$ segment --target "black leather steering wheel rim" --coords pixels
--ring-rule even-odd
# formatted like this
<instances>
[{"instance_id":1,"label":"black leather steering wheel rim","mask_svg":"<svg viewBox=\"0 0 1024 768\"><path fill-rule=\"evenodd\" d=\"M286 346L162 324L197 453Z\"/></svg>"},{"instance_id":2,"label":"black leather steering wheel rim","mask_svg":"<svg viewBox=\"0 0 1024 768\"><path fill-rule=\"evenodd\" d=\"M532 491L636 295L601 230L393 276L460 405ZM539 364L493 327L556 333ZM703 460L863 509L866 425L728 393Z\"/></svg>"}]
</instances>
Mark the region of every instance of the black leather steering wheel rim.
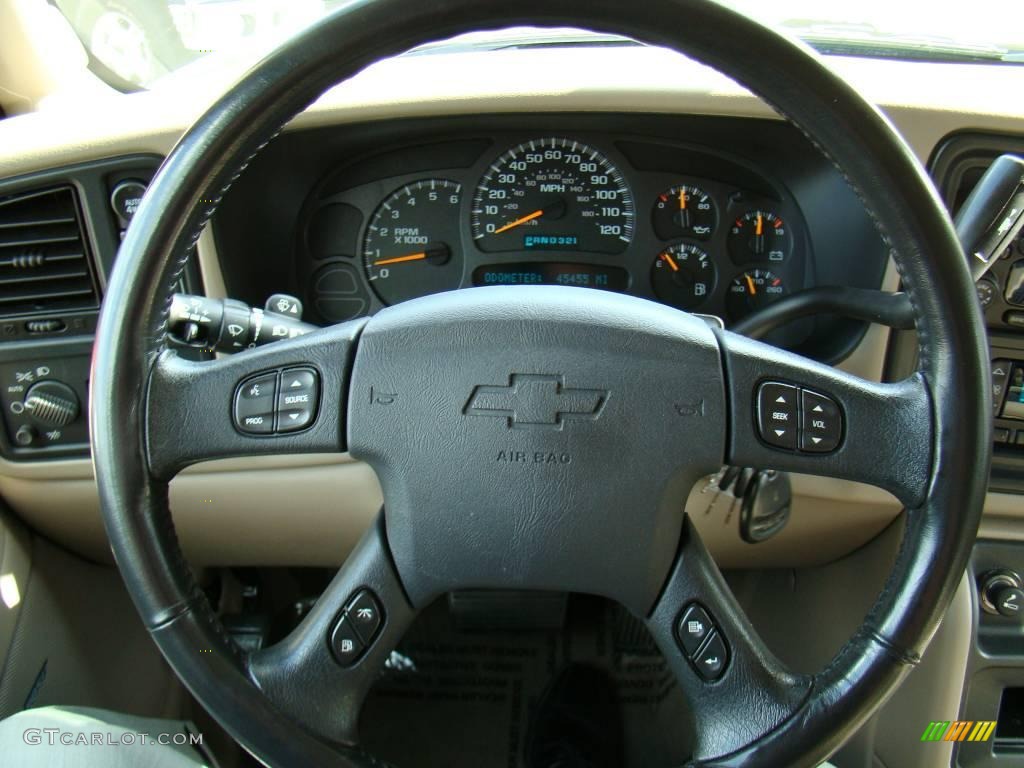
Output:
<instances>
[{"instance_id":1,"label":"black leather steering wheel rim","mask_svg":"<svg viewBox=\"0 0 1024 768\"><path fill-rule=\"evenodd\" d=\"M266 57L186 132L156 177L128 232L107 289L94 353L91 401L93 456L105 523L118 565L147 628L181 679L237 740L269 766L368 765L374 761L359 748L306 730L253 684L254 669L227 637L193 579L176 540L168 503L168 475L156 470L151 454L155 431L149 415L155 365L168 357L164 337L170 295L190 250L223 195L251 158L294 116L331 85L383 57L428 41L468 31L527 23L591 27L678 49L740 81L797 125L830 158L860 194L893 252L915 310L920 350L918 383L930 418L927 479L919 498L910 497L904 540L894 572L861 630L812 683L810 693L781 721L742 746L709 744L693 766L816 766L876 710L925 649L962 576L980 520L991 449L987 343L972 284L951 223L922 168L885 118L825 67L813 52L723 7L701 0L660 0L638 7L616 1L524 0L511 9L497 0L446 0L426 5L397 0L373 0L343 8ZM732 373L743 372L742 348L729 341L737 351ZM344 421L340 404L326 415ZM353 327L346 338L353 343L362 327Z\"/></svg>"}]
</instances>

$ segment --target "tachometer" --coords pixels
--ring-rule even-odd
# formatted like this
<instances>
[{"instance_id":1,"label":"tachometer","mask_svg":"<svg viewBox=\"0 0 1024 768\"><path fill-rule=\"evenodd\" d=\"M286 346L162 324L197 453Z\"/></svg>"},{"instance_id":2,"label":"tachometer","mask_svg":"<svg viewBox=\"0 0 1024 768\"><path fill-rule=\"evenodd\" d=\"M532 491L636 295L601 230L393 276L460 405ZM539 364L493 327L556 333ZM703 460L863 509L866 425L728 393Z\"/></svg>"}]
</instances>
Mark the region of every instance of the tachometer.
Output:
<instances>
[{"instance_id":1,"label":"tachometer","mask_svg":"<svg viewBox=\"0 0 1024 768\"><path fill-rule=\"evenodd\" d=\"M633 197L622 175L607 158L585 144L566 138L545 138L526 142L506 152L492 164L478 186L473 201L471 224L473 236L479 248L485 251L578 251L616 254L622 252L632 240L635 214Z\"/></svg>"},{"instance_id":2,"label":"tachometer","mask_svg":"<svg viewBox=\"0 0 1024 768\"><path fill-rule=\"evenodd\" d=\"M364 237L363 250L365 268L370 284L383 302L393 304L420 296L458 288L461 280L463 266L459 244L459 205L461 198L461 185L448 180L428 179L409 184L389 195L374 212Z\"/></svg>"}]
</instances>

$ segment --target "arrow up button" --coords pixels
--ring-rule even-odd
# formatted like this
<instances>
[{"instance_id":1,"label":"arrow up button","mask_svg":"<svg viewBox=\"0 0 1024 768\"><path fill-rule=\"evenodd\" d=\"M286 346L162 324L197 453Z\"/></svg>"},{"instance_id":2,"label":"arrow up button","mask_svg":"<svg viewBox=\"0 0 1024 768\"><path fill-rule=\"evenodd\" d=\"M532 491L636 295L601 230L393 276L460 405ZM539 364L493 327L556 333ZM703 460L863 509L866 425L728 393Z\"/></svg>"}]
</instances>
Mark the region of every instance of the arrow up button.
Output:
<instances>
[{"instance_id":1,"label":"arrow up button","mask_svg":"<svg viewBox=\"0 0 1024 768\"><path fill-rule=\"evenodd\" d=\"M835 401L824 395L807 390L800 390L801 404L802 428L800 438L800 447L804 452L825 453L835 450L839 444L843 430L841 411Z\"/></svg>"},{"instance_id":2,"label":"arrow up button","mask_svg":"<svg viewBox=\"0 0 1024 768\"><path fill-rule=\"evenodd\" d=\"M771 446L795 451L798 446L798 394L796 386L775 382L766 382L760 385L758 396L758 425L761 438Z\"/></svg>"},{"instance_id":3,"label":"arrow up button","mask_svg":"<svg viewBox=\"0 0 1024 768\"><path fill-rule=\"evenodd\" d=\"M313 421L317 412L319 395L319 374L312 368L291 368L283 371L281 375L281 383L278 395L278 432L284 433L297 431L307 428Z\"/></svg>"}]
</instances>

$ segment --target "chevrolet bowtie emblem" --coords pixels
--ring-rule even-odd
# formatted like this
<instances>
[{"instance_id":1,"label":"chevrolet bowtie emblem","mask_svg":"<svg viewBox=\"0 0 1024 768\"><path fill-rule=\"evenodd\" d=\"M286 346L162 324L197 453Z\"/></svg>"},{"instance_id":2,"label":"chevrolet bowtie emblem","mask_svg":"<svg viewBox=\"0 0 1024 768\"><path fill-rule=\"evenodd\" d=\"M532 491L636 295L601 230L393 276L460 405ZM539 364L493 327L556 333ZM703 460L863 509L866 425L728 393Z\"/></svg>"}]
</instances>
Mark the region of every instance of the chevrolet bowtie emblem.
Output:
<instances>
[{"instance_id":1,"label":"chevrolet bowtie emblem","mask_svg":"<svg viewBox=\"0 0 1024 768\"><path fill-rule=\"evenodd\" d=\"M564 375L511 374L508 386L479 385L474 388L463 410L465 415L505 418L508 428L545 427L561 430L566 420L597 420L610 393L606 390L564 387Z\"/></svg>"}]
</instances>

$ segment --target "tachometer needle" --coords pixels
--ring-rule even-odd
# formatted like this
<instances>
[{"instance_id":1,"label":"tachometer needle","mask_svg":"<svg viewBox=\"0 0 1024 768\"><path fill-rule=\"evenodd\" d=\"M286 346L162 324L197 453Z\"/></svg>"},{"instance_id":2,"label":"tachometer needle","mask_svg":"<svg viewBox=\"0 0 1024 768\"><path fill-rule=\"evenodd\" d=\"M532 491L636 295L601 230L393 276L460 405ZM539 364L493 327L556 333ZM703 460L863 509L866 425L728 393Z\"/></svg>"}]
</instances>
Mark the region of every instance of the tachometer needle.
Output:
<instances>
[{"instance_id":1,"label":"tachometer needle","mask_svg":"<svg viewBox=\"0 0 1024 768\"><path fill-rule=\"evenodd\" d=\"M499 234L534 220L544 215L544 210L540 209L513 221L495 230L492 234Z\"/></svg>"},{"instance_id":2,"label":"tachometer needle","mask_svg":"<svg viewBox=\"0 0 1024 768\"><path fill-rule=\"evenodd\" d=\"M679 272L679 267L675 261L668 252L663 252L661 256L674 272Z\"/></svg>"},{"instance_id":3,"label":"tachometer needle","mask_svg":"<svg viewBox=\"0 0 1024 768\"><path fill-rule=\"evenodd\" d=\"M382 266L392 264L408 262L426 259L428 255L426 251L398 257L396 257L375 261L373 266Z\"/></svg>"}]
</instances>

